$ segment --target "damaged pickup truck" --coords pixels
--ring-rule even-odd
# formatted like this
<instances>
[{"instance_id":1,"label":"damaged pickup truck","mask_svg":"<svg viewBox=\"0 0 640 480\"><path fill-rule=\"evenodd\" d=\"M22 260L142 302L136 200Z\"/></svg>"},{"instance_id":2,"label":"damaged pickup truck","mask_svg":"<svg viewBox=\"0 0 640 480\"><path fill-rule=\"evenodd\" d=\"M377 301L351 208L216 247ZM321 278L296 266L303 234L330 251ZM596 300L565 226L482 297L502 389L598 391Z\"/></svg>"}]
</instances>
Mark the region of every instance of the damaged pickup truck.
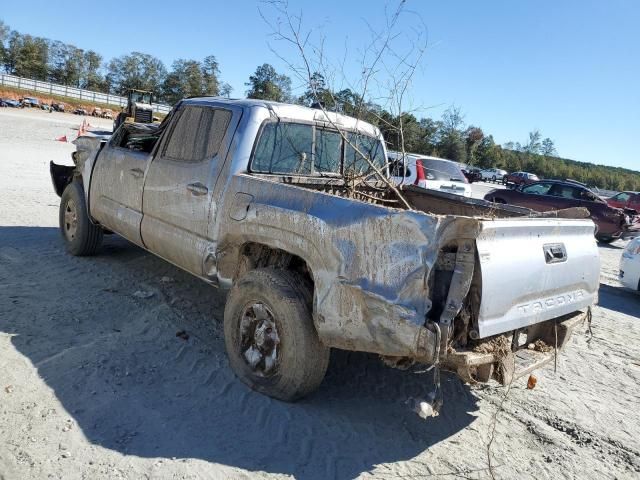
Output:
<instances>
[{"instance_id":1,"label":"damaged pickup truck","mask_svg":"<svg viewBox=\"0 0 640 480\"><path fill-rule=\"evenodd\" d=\"M367 175L374 164L378 172L387 171L385 145L379 130L363 121L317 109L253 100L197 98L181 101L160 125L124 124L110 137L79 137L73 157L75 167L50 164L55 191L61 196L60 226L67 250L74 255L96 254L104 234L114 232L215 286L230 289L224 312L225 341L231 368L249 387L276 398L292 402L319 387L328 366L330 348L378 353L391 366L425 364L452 371L467 382L509 381L546 363L566 344L574 327L585 319L597 297L600 269L593 222L582 212L554 212L552 217L525 209L425 190L411 185L394 188Z\"/></svg>"}]
</instances>

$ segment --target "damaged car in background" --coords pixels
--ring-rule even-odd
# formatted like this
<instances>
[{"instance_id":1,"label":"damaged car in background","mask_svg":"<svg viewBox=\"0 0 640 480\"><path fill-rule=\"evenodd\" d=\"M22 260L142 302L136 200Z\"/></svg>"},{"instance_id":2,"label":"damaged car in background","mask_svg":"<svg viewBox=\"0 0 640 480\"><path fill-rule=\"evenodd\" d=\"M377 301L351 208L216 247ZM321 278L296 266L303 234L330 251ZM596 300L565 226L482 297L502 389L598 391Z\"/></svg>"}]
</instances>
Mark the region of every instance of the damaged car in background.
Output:
<instances>
[{"instance_id":1,"label":"damaged car in background","mask_svg":"<svg viewBox=\"0 0 640 480\"><path fill-rule=\"evenodd\" d=\"M389 175L384 141L378 129L362 121L322 110L256 100L196 98L181 101L160 125L123 123L110 138L79 137L72 167L50 164L53 185L61 198L59 220L66 249L73 255L97 254L105 232L116 233L215 286L229 290L224 313L225 340L231 368L251 388L278 399L294 401L320 386L328 366L330 348L378 353L390 366L405 367L418 363L452 371L466 382L510 381L548 362L568 341L574 327L584 321L597 297L600 265L592 221L582 208L545 214L404 184L395 186Z\"/></svg>"}]
</instances>

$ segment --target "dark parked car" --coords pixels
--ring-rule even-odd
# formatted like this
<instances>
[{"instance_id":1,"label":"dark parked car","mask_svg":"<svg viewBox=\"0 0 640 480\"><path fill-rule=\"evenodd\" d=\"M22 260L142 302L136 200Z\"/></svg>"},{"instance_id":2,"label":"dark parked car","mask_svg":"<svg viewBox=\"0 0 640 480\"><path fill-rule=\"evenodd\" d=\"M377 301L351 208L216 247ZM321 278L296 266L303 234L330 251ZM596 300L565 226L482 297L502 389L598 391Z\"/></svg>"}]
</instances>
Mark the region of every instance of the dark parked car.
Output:
<instances>
[{"instance_id":1,"label":"dark parked car","mask_svg":"<svg viewBox=\"0 0 640 480\"><path fill-rule=\"evenodd\" d=\"M602 242L609 243L616 239L630 234L631 219L623 210L609 206L606 202L583 185L572 182L553 180L545 180L521 186L514 190L504 189L490 191L484 199L497 203L505 203L529 208L538 211L558 210L573 207L585 207L590 213L591 218L596 225L596 238Z\"/></svg>"},{"instance_id":2,"label":"dark parked car","mask_svg":"<svg viewBox=\"0 0 640 480\"><path fill-rule=\"evenodd\" d=\"M86 115L88 114L86 109L82 108L77 108L74 112L74 114L79 115Z\"/></svg>"},{"instance_id":3,"label":"dark parked car","mask_svg":"<svg viewBox=\"0 0 640 480\"><path fill-rule=\"evenodd\" d=\"M65 104L63 103L53 103L52 105L52 109L55 111L60 112L65 112Z\"/></svg>"},{"instance_id":4,"label":"dark parked car","mask_svg":"<svg viewBox=\"0 0 640 480\"><path fill-rule=\"evenodd\" d=\"M477 182L475 181L480 181L482 178L481 174L479 169L471 167L472 168L466 167L468 168L462 168L462 172L469 182L470 183Z\"/></svg>"},{"instance_id":5,"label":"dark parked car","mask_svg":"<svg viewBox=\"0 0 640 480\"><path fill-rule=\"evenodd\" d=\"M525 185L536 182L541 181L536 174L525 172L514 172L509 174L504 177L503 182L507 185L517 186L520 185Z\"/></svg>"},{"instance_id":6,"label":"dark parked car","mask_svg":"<svg viewBox=\"0 0 640 480\"><path fill-rule=\"evenodd\" d=\"M12 99L6 98L2 98L4 99L0 99L0 107L5 107L20 108L22 104L18 101Z\"/></svg>"},{"instance_id":7,"label":"dark parked car","mask_svg":"<svg viewBox=\"0 0 640 480\"><path fill-rule=\"evenodd\" d=\"M32 97L24 97L22 100L22 105L26 107L42 108L41 107L40 101L36 98Z\"/></svg>"}]
</instances>

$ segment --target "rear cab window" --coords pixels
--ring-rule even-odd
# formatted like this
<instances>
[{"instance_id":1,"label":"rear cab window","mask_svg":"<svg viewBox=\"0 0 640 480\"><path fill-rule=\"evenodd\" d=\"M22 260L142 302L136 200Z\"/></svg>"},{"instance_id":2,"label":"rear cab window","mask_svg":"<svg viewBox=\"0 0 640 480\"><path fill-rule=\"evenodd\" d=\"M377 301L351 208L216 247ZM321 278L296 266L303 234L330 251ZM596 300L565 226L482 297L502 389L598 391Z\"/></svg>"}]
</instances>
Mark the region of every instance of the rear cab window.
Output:
<instances>
[{"instance_id":1,"label":"rear cab window","mask_svg":"<svg viewBox=\"0 0 640 480\"><path fill-rule=\"evenodd\" d=\"M352 132L343 132L344 136L338 131L316 125L291 122L280 121L264 123L255 146L250 165L250 171L256 173L313 176L350 174L357 175L369 174L372 170L369 160L382 170L385 166L384 148L380 139Z\"/></svg>"}]
</instances>

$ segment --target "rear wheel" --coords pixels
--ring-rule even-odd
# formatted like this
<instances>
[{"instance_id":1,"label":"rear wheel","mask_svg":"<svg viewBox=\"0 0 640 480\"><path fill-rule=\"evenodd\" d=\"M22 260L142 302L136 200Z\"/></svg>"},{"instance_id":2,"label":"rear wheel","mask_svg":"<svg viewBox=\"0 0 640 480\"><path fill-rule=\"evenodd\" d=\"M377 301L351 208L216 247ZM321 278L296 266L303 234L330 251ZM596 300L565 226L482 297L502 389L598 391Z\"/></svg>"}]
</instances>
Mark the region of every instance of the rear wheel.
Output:
<instances>
[{"instance_id":1,"label":"rear wheel","mask_svg":"<svg viewBox=\"0 0 640 480\"><path fill-rule=\"evenodd\" d=\"M310 293L301 277L290 271L268 268L249 271L233 285L226 302L224 320L225 342L231 368L241 381L253 389L269 396L286 401L294 401L314 391L323 380L328 365L330 350L320 342L312 320Z\"/></svg>"},{"instance_id":2,"label":"rear wheel","mask_svg":"<svg viewBox=\"0 0 640 480\"><path fill-rule=\"evenodd\" d=\"M59 223L66 250L73 255L78 256L85 256L94 255L100 247L103 237L103 232L101 228L95 225L90 221L86 207L84 193L81 182L73 181L67 185L62 195L61 200L59 214Z\"/></svg>"}]
</instances>

